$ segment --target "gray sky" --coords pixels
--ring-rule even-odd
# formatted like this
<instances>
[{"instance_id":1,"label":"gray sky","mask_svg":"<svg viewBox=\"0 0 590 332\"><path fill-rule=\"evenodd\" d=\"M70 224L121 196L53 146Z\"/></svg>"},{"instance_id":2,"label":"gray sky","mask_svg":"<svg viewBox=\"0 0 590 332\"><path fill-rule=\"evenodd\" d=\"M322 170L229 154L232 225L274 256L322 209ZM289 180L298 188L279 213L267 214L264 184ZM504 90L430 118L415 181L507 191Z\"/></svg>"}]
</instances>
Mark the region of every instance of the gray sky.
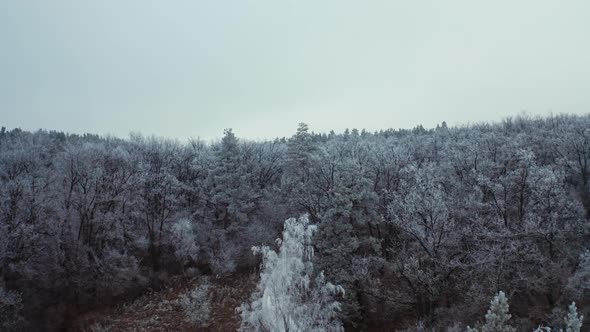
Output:
<instances>
[{"instance_id":1,"label":"gray sky","mask_svg":"<svg viewBox=\"0 0 590 332\"><path fill-rule=\"evenodd\" d=\"M446 1L246 0L175 1L135 0L0 0L0 125L30 129L41 128L126 136L131 131L181 138L192 137L214 138L222 135L223 128L232 127L239 137L258 138L293 135L298 122L307 122L313 131L342 130L347 127L374 129L423 126L432 127L444 120L451 125L498 119L526 110L530 114L590 112L590 1L499 0L491 1Z\"/></svg>"}]
</instances>

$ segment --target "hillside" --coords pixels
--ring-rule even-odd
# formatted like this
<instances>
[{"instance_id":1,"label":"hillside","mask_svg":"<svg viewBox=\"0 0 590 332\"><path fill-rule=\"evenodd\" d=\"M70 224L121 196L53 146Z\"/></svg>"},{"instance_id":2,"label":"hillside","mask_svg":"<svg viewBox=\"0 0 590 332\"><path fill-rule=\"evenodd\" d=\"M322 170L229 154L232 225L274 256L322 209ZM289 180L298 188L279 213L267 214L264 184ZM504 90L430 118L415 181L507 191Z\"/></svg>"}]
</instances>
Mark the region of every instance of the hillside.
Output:
<instances>
[{"instance_id":1,"label":"hillside","mask_svg":"<svg viewBox=\"0 0 590 332\"><path fill-rule=\"evenodd\" d=\"M212 307L211 331L242 328L256 330L256 324L278 324L260 298L280 299L274 306L292 312L281 324L342 327L351 331L423 327L440 330L482 323L491 301L502 293L510 304L511 324L521 331L544 325L562 327L566 308L575 301L584 317L590 317L590 252L590 116L557 115L543 118L521 116L498 122L449 128L444 122L435 128L389 129L375 132L353 129L338 133L314 133L302 122L291 137L262 141L242 140L229 128L220 141L208 143L197 140L183 142L135 134L126 139L43 131L29 132L18 129L0 130L0 306L2 330L57 331L74 327L79 330L96 320L117 330L133 328L189 329L175 301L190 289L198 303L207 293L201 286L205 276L211 281ZM249 321L239 322L234 309L241 304L250 304ZM298 242L285 234L306 234ZM310 308L311 319L304 322L304 312ZM193 284L178 281L189 274Z\"/></svg>"}]
</instances>

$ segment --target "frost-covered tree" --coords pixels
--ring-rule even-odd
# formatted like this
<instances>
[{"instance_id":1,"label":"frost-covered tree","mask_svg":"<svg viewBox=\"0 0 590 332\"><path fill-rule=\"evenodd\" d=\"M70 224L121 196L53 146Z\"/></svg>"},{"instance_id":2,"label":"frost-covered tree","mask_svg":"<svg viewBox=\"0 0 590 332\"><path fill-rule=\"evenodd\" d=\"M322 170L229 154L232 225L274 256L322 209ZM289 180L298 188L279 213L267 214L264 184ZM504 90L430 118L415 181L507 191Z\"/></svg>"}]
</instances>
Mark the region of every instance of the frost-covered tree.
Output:
<instances>
[{"instance_id":1,"label":"frost-covered tree","mask_svg":"<svg viewBox=\"0 0 590 332\"><path fill-rule=\"evenodd\" d=\"M179 152L179 148L176 142L153 138L145 139L138 137L134 142L138 156L141 160L137 177L137 191L132 202L137 205L138 209L134 209L132 216L133 220L144 230L144 236L147 241L147 249L152 270L159 271L161 267L161 261L164 247L169 243L167 237L175 215L180 193L180 184L172 169Z\"/></svg>"},{"instance_id":2,"label":"frost-covered tree","mask_svg":"<svg viewBox=\"0 0 590 332\"><path fill-rule=\"evenodd\" d=\"M566 326L565 332L580 332L582 325L583 320L583 316L579 315L577 311L577 307L574 301L568 308L568 312L566 317L564 319Z\"/></svg>"},{"instance_id":3,"label":"frost-covered tree","mask_svg":"<svg viewBox=\"0 0 590 332\"><path fill-rule=\"evenodd\" d=\"M304 182L308 179L310 167L311 159L313 157L313 153L317 148L314 144L312 134L310 134L308 125L304 123L299 123L296 134L289 140L288 146L289 148L287 153L288 163L287 169L292 178L291 180Z\"/></svg>"},{"instance_id":4,"label":"frost-covered tree","mask_svg":"<svg viewBox=\"0 0 590 332\"><path fill-rule=\"evenodd\" d=\"M211 226L212 236L208 244L202 246L210 260L210 264L215 274L220 276L234 272L239 265L244 266L246 261L251 261L248 249L256 243L260 243L258 239L246 237L248 230L253 224L260 210L264 197L263 183L270 180L260 173L256 162L257 158L264 158L259 155L260 151L251 144L244 143L237 138L231 129L226 129L221 142L212 146L213 160L212 168L207 179L208 196L207 203L206 220Z\"/></svg>"},{"instance_id":5,"label":"frost-covered tree","mask_svg":"<svg viewBox=\"0 0 590 332\"><path fill-rule=\"evenodd\" d=\"M490 303L490 307L485 317L486 320L484 325L479 329L473 329L468 327L468 332L475 332L479 331L484 332L513 332L517 330L509 325L508 320L510 320L511 316L509 313L509 304L504 292L500 291L497 295L496 294Z\"/></svg>"},{"instance_id":6,"label":"frost-covered tree","mask_svg":"<svg viewBox=\"0 0 590 332\"><path fill-rule=\"evenodd\" d=\"M241 312L242 322L241 331L342 331L342 325L335 317L341 305L335 300L335 296L343 292L341 287L332 284L326 280L322 272L318 273L314 271L312 260L313 256L312 237L317 227L309 223L308 217L305 215L297 219L293 218L286 220L282 240L276 240L280 247L277 252L266 246L253 248L254 252L262 254L263 258L262 269L259 285L252 297L251 303L241 305Z\"/></svg>"},{"instance_id":7,"label":"frost-covered tree","mask_svg":"<svg viewBox=\"0 0 590 332\"><path fill-rule=\"evenodd\" d=\"M552 329L549 327L539 327L533 332L552 332L550 331L559 332L580 332L583 324L583 316L578 314L577 309L575 302L572 302L568 307L568 311L566 316L564 317L565 329Z\"/></svg>"},{"instance_id":8,"label":"frost-covered tree","mask_svg":"<svg viewBox=\"0 0 590 332\"><path fill-rule=\"evenodd\" d=\"M393 202L389 205L387 217L389 222L395 229L400 231L400 242L404 243L399 255L393 263L396 271L402 278L404 285L404 292L408 294L408 300L413 301L420 315L427 316L434 314L442 299L453 295L452 285L456 284L454 280L459 280L463 266L460 262L465 254L465 250L456 246L460 240L463 230L457 226L457 211L453 209L453 202L451 196L446 193L453 189L442 176L442 170L436 171L436 164L426 163L421 168L409 167L403 171L410 175L407 180L402 181L401 185L403 189L395 194Z\"/></svg>"}]
</instances>

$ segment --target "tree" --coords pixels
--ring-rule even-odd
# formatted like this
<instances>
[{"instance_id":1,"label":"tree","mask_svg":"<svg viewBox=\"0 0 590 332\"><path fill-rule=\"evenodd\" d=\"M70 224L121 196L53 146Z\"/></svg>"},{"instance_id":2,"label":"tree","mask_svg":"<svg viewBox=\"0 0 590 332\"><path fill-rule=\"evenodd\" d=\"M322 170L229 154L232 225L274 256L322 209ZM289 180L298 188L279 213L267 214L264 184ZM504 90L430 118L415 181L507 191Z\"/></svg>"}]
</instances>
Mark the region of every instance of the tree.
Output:
<instances>
[{"instance_id":1,"label":"tree","mask_svg":"<svg viewBox=\"0 0 590 332\"><path fill-rule=\"evenodd\" d=\"M575 302L572 302L568 307L568 311L566 317L564 317L564 321L566 329L565 330L561 329L555 329L554 332L580 332L581 330L583 320L583 316L578 314L577 309ZM550 332L553 330L549 327L539 327L533 332Z\"/></svg>"},{"instance_id":2,"label":"tree","mask_svg":"<svg viewBox=\"0 0 590 332\"><path fill-rule=\"evenodd\" d=\"M303 123L299 123L297 131L293 137L289 139L287 155L287 170L291 180L297 182L299 181L304 182L309 178L309 169L313 153L317 148L314 144L312 136L309 132L308 124Z\"/></svg>"},{"instance_id":3,"label":"tree","mask_svg":"<svg viewBox=\"0 0 590 332\"><path fill-rule=\"evenodd\" d=\"M437 173L433 164L428 164L420 168L410 167L404 170L412 175L408 180L402 182L402 190L395 194L393 202L389 206L387 216L389 222L400 231L400 240L403 244L394 262L397 271L406 286L404 288L413 302L420 315L427 316L433 315L443 298L453 296L452 285L456 285L455 280L459 280L458 274L461 270L465 249L456 247L463 232L457 225L456 217L457 211L451 204L450 195L445 193L449 186L441 175L441 170Z\"/></svg>"},{"instance_id":4,"label":"tree","mask_svg":"<svg viewBox=\"0 0 590 332\"><path fill-rule=\"evenodd\" d=\"M566 324L566 332L580 332L582 325L583 320L583 316L578 315L577 310L577 308L575 302L571 302L573 303L568 307L568 313L564 320Z\"/></svg>"},{"instance_id":5,"label":"tree","mask_svg":"<svg viewBox=\"0 0 590 332\"><path fill-rule=\"evenodd\" d=\"M256 216L263 198L260 182L256 180L259 174L254 166L257 153L252 144L246 144L241 142L230 129L226 129L221 143L213 146L213 163L207 179L207 186L209 192L207 219L210 224L210 240L207 245L203 245L209 258L210 266L215 274L219 276L234 272L239 265L244 266L249 248L254 244L253 239L247 238L248 230Z\"/></svg>"},{"instance_id":6,"label":"tree","mask_svg":"<svg viewBox=\"0 0 590 332\"><path fill-rule=\"evenodd\" d=\"M133 214L134 220L143 227L146 234L151 267L153 271L159 271L161 267L161 258L163 249L168 242L166 237L177 210L180 191L180 183L171 169L174 164L179 150L178 145L174 142L152 138L148 140L136 142L139 156L141 160L137 183L138 187L134 198L138 208Z\"/></svg>"},{"instance_id":7,"label":"tree","mask_svg":"<svg viewBox=\"0 0 590 332\"><path fill-rule=\"evenodd\" d=\"M511 316L509 313L509 304L504 292L500 291L493 299L490 303L490 308L485 316L486 320L485 324L481 327L481 332L512 332L517 331L507 323L509 319L510 321ZM472 329L468 327L468 331L477 332L477 329Z\"/></svg>"},{"instance_id":8,"label":"tree","mask_svg":"<svg viewBox=\"0 0 590 332\"><path fill-rule=\"evenodd\" d=\"M267 247L254 247L253 251L263 255L262 271L257 291L253 294L251 303L241 305L241 311L242 323L241 330L246 331L342 331L342 325L335 317L341 305L335 299L336 294L343 293L343 288L327 282L322 272L315 274L312 261L313 256L312 237L316 229L315 225L310 225L308 217L304 215L298 219L292 218L285 221L285 228L282 241L278 238L277 242L280 246L278 253Z\"/></svg>"}]
</instances>

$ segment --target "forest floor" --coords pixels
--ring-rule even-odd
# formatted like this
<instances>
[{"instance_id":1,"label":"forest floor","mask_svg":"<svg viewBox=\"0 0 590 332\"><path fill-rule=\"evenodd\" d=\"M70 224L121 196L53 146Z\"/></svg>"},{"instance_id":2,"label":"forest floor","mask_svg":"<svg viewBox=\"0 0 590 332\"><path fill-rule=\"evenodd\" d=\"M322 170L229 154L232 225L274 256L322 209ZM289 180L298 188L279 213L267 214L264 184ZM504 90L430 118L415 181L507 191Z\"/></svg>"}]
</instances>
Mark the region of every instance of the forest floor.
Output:
<instances>
[{"instance_id":1,"label":"forest floor","mask_svg":"<svg viewBox=\"0 0 590 332\"><path fill-rule=\"evenodd\" d=\"M179 302L179 298L201 283L204 278L195 278L189 281L178 281L165 290L149 292L132 301L126 302L113 307L93 311L80 316L72 325L72 331L89 332L110 332L114 331L129 332L152 331L177 331L181 332L204 331L237 331L241 322L236 308L249 299L250 295L256 286L256 277L246 273L240 273L224 278L216 279L210 278L211 293L210 317L207 327L196 328L187 320Z\"/></svg>"}]
</instances>

